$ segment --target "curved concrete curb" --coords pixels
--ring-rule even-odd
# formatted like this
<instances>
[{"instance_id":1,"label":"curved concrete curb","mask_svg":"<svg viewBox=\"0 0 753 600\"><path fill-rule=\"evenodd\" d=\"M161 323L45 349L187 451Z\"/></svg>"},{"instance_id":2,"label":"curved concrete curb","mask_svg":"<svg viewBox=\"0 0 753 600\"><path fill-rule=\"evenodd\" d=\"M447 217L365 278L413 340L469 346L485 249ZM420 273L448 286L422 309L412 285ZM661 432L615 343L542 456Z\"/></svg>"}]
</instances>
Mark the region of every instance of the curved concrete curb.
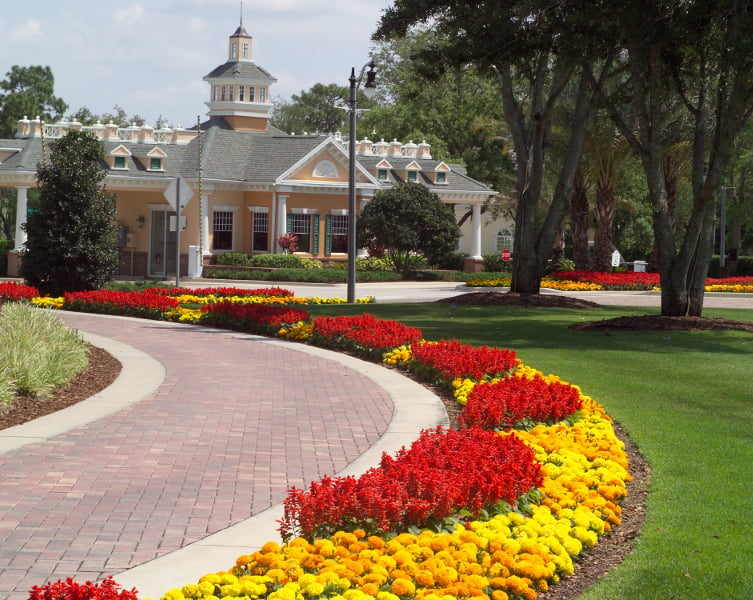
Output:
<instances>
[{"instance_id":1,"label":"curved concrete curb","mask_svg":"<svg viewBox=\"0 0 753 600\"><path fill-rule=\"evenodd\" d=\"M227 570L233 566L238 556L258 550L266 541L280 541L277 522L283 515L282 505L278 504L239 523L174 552L120 573L114 577L125 589L137 588L140 597L156 599L171 589L195 582L206 573ZM393 417L388 428L378 441L337 475L358 475L377 465L383 453L392 453L413 442L422 430L448 423L448 418L441 400L426 388L394 370L340 353L301 344L270 339L268 343L280 345L343 364L369 378L390 394L394 408Z\"/></svg>"},{"instance_id":2,"label":"curved concrete curb","mask_svg":"<svg viewBox=\"0 0 753 600\"><path fill-rule=\"evenodd\" d=\"M122 372L111 385L92 397L52 414L41 417L27 423L0 431L0 454L15 450L29 444L39 442L102 418L140 401L152 395L163 381L166 374L162 365L149 355L135 348L101 336L80 332L83 338L88 342L107 351L122 363Z\"/></svg>"}]
</instances>

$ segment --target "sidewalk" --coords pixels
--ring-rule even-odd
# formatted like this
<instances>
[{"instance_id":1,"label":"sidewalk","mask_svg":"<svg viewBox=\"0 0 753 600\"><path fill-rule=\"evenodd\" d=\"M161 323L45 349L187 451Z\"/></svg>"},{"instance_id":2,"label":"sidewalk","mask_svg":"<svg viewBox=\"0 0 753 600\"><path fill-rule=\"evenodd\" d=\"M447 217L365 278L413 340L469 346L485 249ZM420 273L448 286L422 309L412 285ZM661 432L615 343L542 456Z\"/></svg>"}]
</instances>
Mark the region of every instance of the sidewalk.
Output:
<instances>
[{"instance_id":1,"label":"sidewalk","mask_svg":"<svg viewBox=\"0 0 753 600\"><path fill-rule=\"evenodd\" d=\"M281 516L279 505L291 486L303 487L325 474L359 473L378 463L382 452L392 452L414 440L421 429L433 427L447 419L441 402L421 386L391 370L334 352L268 338L154 321L61 312L62 320L104 346L124 363L124 371L112 387L96 397L40 421L3 431L0 441L0 599L25 600L31 586L70 576L80 581L113 575L125 588L138 587L140 597L156 599L170 588L194 582L203 574L231 567L237 557L277 538L275 520Z\"/></svg>"}]
</instances>

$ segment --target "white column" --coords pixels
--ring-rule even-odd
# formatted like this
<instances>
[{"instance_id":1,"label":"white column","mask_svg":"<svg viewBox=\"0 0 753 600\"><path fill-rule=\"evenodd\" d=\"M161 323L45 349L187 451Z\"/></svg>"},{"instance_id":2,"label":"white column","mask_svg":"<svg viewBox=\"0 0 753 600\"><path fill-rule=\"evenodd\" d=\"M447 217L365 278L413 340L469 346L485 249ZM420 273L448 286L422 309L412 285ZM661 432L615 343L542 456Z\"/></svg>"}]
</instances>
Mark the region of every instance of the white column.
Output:
<instances>
[{"instance_id":1,"label":"white column","mask_svg":"<svg viewBox=\"0 0 753 600\"><path fill-rule=\"evenodd\" d=\"M289 196L287 195L278 194L277 197L278 201L277 212L277 232L273 241L273 253L277 254L278 252L277 237L285 235L287 226L287 200Z\"/></svg>"},{"instance_id":2,"label":"white column","mask_svg":"<svg viewBox=\"0 0 753 600\"><path fill-rule=\"evenodd\" d=\"M482 259L481 250L481 204L474 204L472 207L472 228L471 251L470 249L471 258L476 259Z\"/></svg>"},{"instance_id":3,"label":"white column","mask_svg":"<svg viewBox=\"0 0 753 600\"><path fill-rule=\"evenodd\" d=\"M209 218L208 207L209 193L202 193L201 196L200 217L201 221L201 238L200 242L203 255L211 254L209 247Z\"/></svg>"},{"instance_id":4,"label":"white column","mask_svg":"<svg viewBox=\"0 0 753 600\"><path fill-rule=\"evenodd\" d=\"M29 187L18 187L17 192L16 217L15 240L14 250L19 251L23 250L23 247L27 240L27 235L22 226L25 224L27 215L27 195Z\"/></svg>"}]
</instances>

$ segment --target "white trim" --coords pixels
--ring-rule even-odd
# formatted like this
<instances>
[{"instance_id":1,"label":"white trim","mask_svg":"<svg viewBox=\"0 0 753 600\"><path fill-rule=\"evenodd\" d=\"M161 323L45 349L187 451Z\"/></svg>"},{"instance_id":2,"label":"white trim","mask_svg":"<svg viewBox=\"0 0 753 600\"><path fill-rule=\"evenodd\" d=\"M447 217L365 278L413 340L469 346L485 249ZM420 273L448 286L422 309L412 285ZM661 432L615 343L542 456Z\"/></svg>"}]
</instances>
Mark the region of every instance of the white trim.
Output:
<instances>
[{"instance_id":1,"label":"white trim","mask_svg":"<svg viewBox=\"0 0 753 600\"><path fill-rule=\"evenodd\" d=\"M265 213L269 214L270 210L270 207L258 206L248 206L247 208L249 212L254 213Z\"/></svg>"},{"instance_id":2,"label":"white trim","mask_svg":"<svg viewBox=\"0 0 753 600\"><path fill-rule=\"evenodd\" d=\"M319 209L309 208L291 208L289 212L292 214L305 215L311 215L319 213Z\"/></svg>"},{"instance_id":3,"label":"white trim","mask_svg":"<svg viewBox=\"0 0 753 600\"><path fill-rule=\"evenodd\" d=\"M215 205L211 207L213 212L219 211L222 212L237 212L240 208L239 206L221 205Z\"/></svg>"},{"instance_id":4,"label":"white trim","mask_svg":"<svg viewBox=\"0 0 753 600\"><path fill-rule=\"evenodd\" d=\"M331 209L328 213L332 215L343 216L347 216L349 213L348 209Z\"/></svg>"}]
</instances>

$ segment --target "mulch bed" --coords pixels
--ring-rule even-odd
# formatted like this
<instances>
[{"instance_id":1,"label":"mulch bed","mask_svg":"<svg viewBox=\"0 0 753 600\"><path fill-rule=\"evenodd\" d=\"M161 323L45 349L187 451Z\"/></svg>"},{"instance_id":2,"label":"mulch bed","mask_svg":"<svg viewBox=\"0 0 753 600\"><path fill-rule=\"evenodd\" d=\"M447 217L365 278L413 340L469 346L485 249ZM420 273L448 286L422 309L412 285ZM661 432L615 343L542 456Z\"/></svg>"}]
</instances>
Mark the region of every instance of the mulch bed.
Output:
<instances>
[{"instance_id":1,"label":"mulch bed","mask_svg":"<svg viewBox=\"0 0 753 600\"><path fill-rule=\"evenodd\" d=\"M17 396L11 409L0 417L0 430L20 424L57 411L79 402L99 392L110 385L121 372L122 366L120 362L106 351L94 346L89 346L89 367L80 373L67 385L50 398L43 399L24 396Z\"/></svg>"}]
</instances>

